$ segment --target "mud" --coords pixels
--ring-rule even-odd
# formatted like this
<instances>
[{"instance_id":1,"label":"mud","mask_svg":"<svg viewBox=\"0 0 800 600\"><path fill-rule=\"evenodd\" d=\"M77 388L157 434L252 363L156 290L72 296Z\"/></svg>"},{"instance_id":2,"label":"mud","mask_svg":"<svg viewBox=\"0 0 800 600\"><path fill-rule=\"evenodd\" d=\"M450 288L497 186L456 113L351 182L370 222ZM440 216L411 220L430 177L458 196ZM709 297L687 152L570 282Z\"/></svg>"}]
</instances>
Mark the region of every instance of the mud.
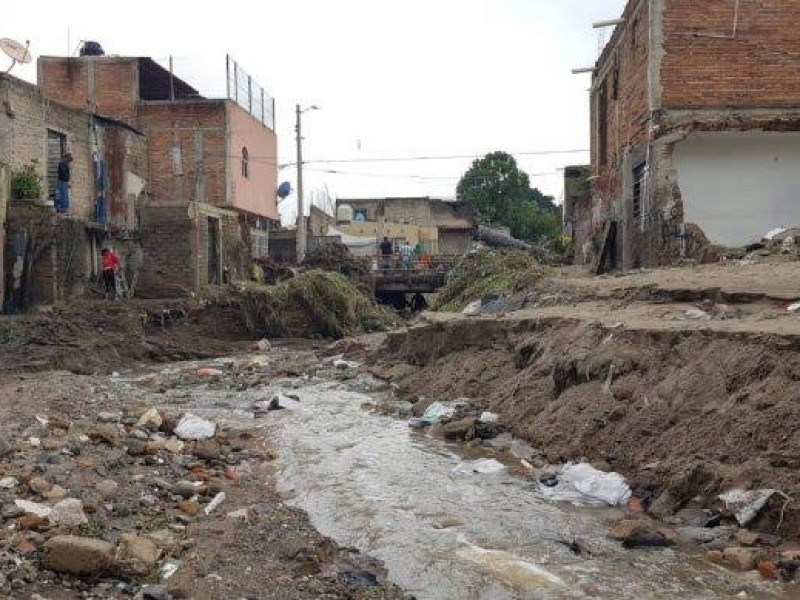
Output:
<instances>
[{"instance_id":1,"label":"mud","mask_svg":"<svg viewBox=\"0 0 800 600\"><path fill-rule=\"evenodd\" d=\"M550 463L582 458L625 474L647 507L665 517L686 506L716 505L715 495L733 487L779 489L793 499L800 493L800 434L795 430L800 414L796 391L800 368L797 337L707 330L652 330L610 326L584 320L559 318L457 320L418 325L389 336L383 348L373 356L375 373L393 380L402 396L414 402L471 397L500 415L512 433L532 443ZM765 510L754 528L790 539L800 538L800 508L795 501L781 502Z\"/></svg>"}]
</instances>

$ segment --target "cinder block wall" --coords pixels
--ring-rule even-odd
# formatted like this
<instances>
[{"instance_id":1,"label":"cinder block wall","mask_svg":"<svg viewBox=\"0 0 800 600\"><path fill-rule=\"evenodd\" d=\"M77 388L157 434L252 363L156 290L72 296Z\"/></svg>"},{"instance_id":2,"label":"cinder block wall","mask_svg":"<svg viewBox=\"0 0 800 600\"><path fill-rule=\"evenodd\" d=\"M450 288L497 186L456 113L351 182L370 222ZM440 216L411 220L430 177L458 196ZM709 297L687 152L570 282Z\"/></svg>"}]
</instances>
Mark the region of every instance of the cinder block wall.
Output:
<instances>
[{"instance_id":1,"label":"cinder block wall","mask_svg":"<svg viewBox=\"0 0 800 600\"><path fill-rule=\"evenodd\" d=\"M188 214L188 206L151 206L140 209L140 231L144 255L137 288L137 295L148 296L183 296L195 288L195 262L193 257L194 239L194 225ZM202 278L208 277L202 259L200 265Z\"/></svg>"}]
</instances>

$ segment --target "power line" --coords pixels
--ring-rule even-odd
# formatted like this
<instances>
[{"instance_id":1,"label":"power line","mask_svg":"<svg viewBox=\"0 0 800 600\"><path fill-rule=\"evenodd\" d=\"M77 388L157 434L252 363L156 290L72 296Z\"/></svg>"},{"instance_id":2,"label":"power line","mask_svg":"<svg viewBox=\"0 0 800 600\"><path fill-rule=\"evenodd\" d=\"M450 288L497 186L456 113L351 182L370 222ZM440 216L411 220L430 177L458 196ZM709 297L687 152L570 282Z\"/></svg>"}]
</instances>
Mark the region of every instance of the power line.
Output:
<instances>
[{"instance_id":1,"label":"power line","mask_svg":"<svg viewBox=\"0 0 800 600\"><path fill-rule=\"evenodd\" d=\"M357 163L380 162L402 162L436 160L454 160L482 158L487 154L471 155L439 155L396 157L366 158L332 159L314 159L304 160L305 164L316 163ZM537 151L515 152L508 153L514 156L529 156L550 155L571 154L589 152L589 149L571 149L569 150L547 150Z\"/></svg>"}]
</instances>

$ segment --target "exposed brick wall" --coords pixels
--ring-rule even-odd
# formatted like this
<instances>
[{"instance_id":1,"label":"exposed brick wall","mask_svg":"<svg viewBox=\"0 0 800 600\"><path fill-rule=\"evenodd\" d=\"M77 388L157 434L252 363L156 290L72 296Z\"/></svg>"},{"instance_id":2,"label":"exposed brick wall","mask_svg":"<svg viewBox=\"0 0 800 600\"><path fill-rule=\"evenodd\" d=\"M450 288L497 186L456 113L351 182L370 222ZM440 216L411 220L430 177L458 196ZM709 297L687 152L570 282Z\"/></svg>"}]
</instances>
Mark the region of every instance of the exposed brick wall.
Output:
<instances>
[{"instance_id":1,"label":"exposed brick wall","mask_svg":"<svg viewBox=\"0 0 800 600\"><path fill-rule=\"evenodd\" d=\"M139 122L147 137L149 172L149 200L154 203L194 202L200 181L203 195L202 201L221 207L226 203L226 163L227 149L225 127L225 101L182 101L177 103L159 102L142 103L139 108ZM173 147L179 148L180 173L176 173ZM197 155L198 137L201 137L201 154Z\"/></svg>"},{"instance_id":2,"label":"exposed brick wall","mask_svg":"<svg viewBox=\"0 0 800 600\"><path fill-rule=\"evenodd\" d=\"M705 108L726 107L749 108L772 107L797 107L800 103L800 37L796 28L800 20L800 3L795 0L746 0L741 2L736 38L724 38L733 34L734 0L667 0L664 21L664 47L666 54L661 67L661 79L663 86L663 103L665 108Z\"/></svg>"},{"instance_id":3,"label":"exposed brick wall","mask_svg":"<svg viewBox=\"0 0 800 600\"><path fill-rule=\"evenodd\" d=\"M128 57L40 57L38 63L38 74L39 84L45 97L75 108L92 111L102 115L119 119L131 124L136 123L136 103L138 99L138 58Z\"/></svg>"},{"instance_id":4,"label":"exposed brick wall","mask_svg":"<svg viewBox=\"0 0 800 600\"><path fill-rule=\"evenodd\" d=\"M19 169L33 160L37 161L44 188L44 197L52 196L53 190L47 189L46 167L47 157L47 130L51 129L66 135L67 148L72 152L71 179L72 214L87 219L94 211L93 180L91 173L92 160L89 141L90 123L89 115L84 112L73 110L44 98L37 87L9 76L0 76L0 101L3 105L0 113L0 158L15 169Z\"/></svg>"},{"instance_id":5,"label":"exposed brick wall","mask_svg":"<svg viewBox=\"0 0 800 600\"><path fill-rule=\"evenodd\" d=\"M165 294L184 295L187 291L195 288L195 263L193 257L193 249L195 244L193 221L189 218L187 206L150 206L140 210L142 248L144 253L143 264L139 275L138 292L144 295L160 295Z\"/></svg>"}]
</instances>

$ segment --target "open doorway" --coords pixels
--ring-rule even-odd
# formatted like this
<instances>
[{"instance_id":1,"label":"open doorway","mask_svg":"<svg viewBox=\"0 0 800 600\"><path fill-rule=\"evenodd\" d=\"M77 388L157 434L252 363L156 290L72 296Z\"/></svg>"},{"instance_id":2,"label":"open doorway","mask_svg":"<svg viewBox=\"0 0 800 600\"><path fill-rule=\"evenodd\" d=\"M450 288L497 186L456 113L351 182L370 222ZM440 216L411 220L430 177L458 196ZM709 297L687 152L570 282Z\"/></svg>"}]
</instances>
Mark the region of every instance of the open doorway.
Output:
<instances>
[{"instance_id":1,"label":"open doorway","mask_svg":"<svg viewBox=\"0 0 800 600\"><path fill-rule=\"evenodd\" d=\"M221 238L220 219L209 216L207 221L208 227L208 246L207 250L208 260L208 284L222 285L221 252L220 243Z\"/></svg>"},{"instance_id":2,"label":"open doorway","mask_svg":"<svg viewBox=\"0 0 800 600\"><path fill-rule=\"evenodd\" d=\"M66 151L66 135L53 130L47 129L47 162L46 166L48 199L55 200L58 174L58 166L62 158Z\"/></svg>"}]
</instances>

